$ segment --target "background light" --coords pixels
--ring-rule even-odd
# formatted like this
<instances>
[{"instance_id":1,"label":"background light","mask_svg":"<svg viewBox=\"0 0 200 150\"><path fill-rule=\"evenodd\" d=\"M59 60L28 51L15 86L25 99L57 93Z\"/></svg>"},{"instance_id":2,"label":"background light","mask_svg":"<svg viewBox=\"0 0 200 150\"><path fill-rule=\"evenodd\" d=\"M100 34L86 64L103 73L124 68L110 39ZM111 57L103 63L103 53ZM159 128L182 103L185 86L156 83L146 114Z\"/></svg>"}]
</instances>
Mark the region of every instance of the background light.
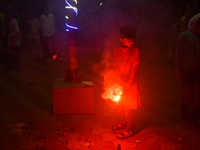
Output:
<instances>
[{"instance_id":1,"label":"background light","mask_svg":"<svg viewBox=\"0 0 200 150\"><path fill-rule=\"evenodd\" d=\"M73 5L69 3L68 0L65 0L65 1L67 5L65 8L67 9L71 9L75 12L76 16L78 15L78 11L77 7L73 6L71 6ZM71 30L69 29L73 29L77 30L78 28L78 27L71 25L70 25L66 22L67 29L65 30L68 32ZM73 0L73 1L75 4L76 6L77 4L77 0ZM69 16L65 16L66 19L70 19L70 17Z\"/></svg>"}]
</instances>

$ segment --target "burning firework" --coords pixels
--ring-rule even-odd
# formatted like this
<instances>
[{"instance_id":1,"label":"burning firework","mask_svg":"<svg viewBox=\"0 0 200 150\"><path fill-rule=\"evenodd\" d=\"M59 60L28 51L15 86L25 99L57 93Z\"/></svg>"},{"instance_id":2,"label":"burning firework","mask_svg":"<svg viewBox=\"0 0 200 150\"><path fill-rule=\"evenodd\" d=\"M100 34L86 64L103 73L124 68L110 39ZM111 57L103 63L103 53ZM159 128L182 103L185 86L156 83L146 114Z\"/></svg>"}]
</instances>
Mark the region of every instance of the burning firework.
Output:
<instances>
[{"instance_id":1,"label":"burning firework","mask_svg":"<svg viewBox=\"0 0 200 150\"><path fill-rule=\"evenodd\" d=\"M57 60L56 59L58 55L56 54L54 55L53 56L53 60Z\"/></svg>"},{"instance_id":2,"label":"burning firework","mask_svg":"<svg viewBox=\"0 0 200 150\"><path fill-rule=\"evenodd\" d=\"M114 102L118 102L120 100L122 93L123 95L123 90L122 86L121 86L117 84L116 84L112 86L111 86L106 89L102 95L102 98L105 99L109 99L113 101Z\"/></svg>"}]
</instances>

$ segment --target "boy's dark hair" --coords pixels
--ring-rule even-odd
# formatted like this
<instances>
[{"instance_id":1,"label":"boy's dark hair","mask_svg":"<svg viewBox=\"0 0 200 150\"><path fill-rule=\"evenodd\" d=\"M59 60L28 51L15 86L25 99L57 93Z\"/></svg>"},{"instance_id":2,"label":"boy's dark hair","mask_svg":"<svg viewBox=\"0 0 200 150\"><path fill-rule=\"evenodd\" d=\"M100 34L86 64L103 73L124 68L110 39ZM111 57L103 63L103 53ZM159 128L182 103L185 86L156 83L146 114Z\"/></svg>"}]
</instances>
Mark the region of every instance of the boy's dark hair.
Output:
<instances>
[{"instance_id":1,"label":"boy's dark hair","mask_svg":"<svg viewBox=\"0 0 200 150\"><path fill-rule=\"evenodd\" d=\"M119 33L120 31L120 37L122 38L135 39L136 37L136 33L135 28L131 25L125 25L121 27Z\"/></svg>"}]
</instances>

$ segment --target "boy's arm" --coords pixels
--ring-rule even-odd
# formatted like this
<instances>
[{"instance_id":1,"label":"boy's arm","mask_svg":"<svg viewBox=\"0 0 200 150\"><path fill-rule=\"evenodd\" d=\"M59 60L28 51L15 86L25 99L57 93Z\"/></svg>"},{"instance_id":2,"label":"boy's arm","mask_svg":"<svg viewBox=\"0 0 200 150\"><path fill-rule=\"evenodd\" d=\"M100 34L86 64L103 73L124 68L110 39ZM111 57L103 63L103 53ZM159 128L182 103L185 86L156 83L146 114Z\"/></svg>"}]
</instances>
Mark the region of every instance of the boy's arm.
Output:
<instances>
[{"instance_id":1,"label":"boy's arm","mask_svg":"<svg viewBox=\"0 0 200 150\"><path fill-rule=\"evenodd\" d=\"M140 62L140 55L139 50L136 46L135 50L135 54L133 66L131 76L132 79L136 78L135 77L135 75L138 69Z\"/></svg>"},{"instance_id":2,"label":"boy's arm","mask_svg":"<svg viewBox=\"0 0 200 150\"><path fill-rule=\"evenodd\" d=\"M133 64L131 73L130 78L127 83L127 86L130 86L134 79L135 79L135 75L139 67L140 61L140 56L139 49L137 48L135 48L135 52L134 56L133 60L134 58L134 63Z\"/></svg>"}]
</instances>

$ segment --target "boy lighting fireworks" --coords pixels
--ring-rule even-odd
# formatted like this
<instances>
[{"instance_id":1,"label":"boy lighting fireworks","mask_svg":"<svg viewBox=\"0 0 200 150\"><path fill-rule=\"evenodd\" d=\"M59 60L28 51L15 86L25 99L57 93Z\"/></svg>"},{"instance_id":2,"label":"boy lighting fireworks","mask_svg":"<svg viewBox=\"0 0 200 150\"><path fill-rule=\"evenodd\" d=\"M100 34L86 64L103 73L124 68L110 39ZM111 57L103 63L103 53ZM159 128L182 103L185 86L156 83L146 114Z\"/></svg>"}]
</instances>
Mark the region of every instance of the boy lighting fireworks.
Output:
<instances>
[{"instance_id":1,"label":"boy lighting fireworks","mask_svg":"<svg viewBox=\"0 0 200 150\"><path fill-rule=\"evenodd\" d=\"M114 61L113 66L111 71L104 76L104 88L105 92L101 95L105 99L110 99L110 96L114 93L115 93L116 89L121 89L120 94L120 98L116 103L121 106L124 110L118 115L120 115L120 119L119 123L118 123L112 127L112 130L119 130L124 129L122 130L124 131L117 135L117 138L122 139L124 139L130 137L134 135L133 128L134 121L133 120L133 110L136 109L141 106L141 104L138 91L138 69L140 62L140 58L139 49L134 45L136 34L134 27L130 25L125 25L120 28L120 40L121 44L120 46L115 48L114 51Z\"/></svg>"}]
</instances>

